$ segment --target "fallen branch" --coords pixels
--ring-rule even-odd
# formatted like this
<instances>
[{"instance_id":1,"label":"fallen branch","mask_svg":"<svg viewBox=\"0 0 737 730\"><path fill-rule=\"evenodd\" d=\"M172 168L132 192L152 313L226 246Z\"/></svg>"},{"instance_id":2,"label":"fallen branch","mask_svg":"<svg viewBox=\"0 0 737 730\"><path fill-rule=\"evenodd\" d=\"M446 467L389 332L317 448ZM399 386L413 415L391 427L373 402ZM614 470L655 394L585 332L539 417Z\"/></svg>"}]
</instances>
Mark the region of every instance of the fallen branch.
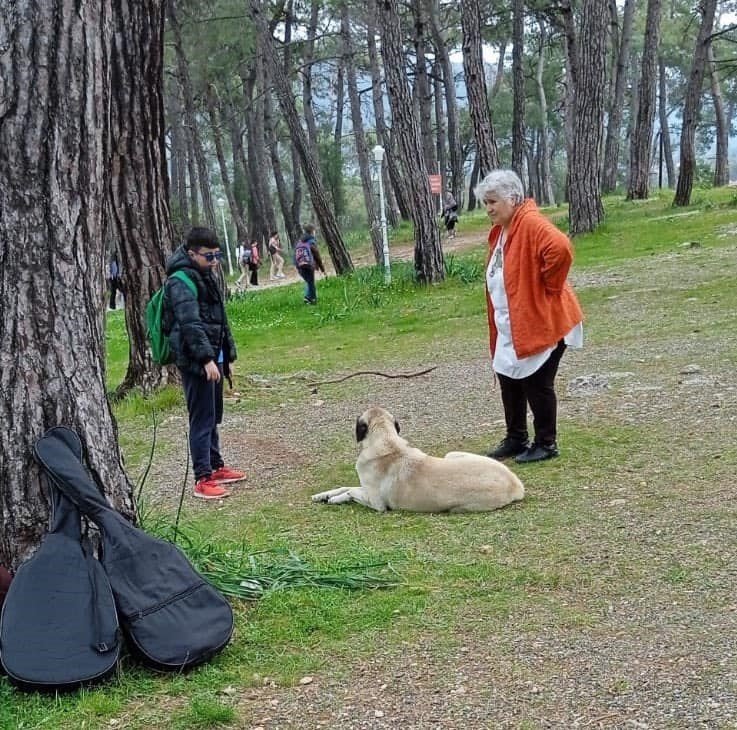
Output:
<instances>
[{"instance_id":1,"label":"fallen branch","mask_svg":"<svg viewBox=\"0 0 737 730\"><path fill-rule=\"evenodd\" d=\"M377 371L358 371L345 376L338 379L332 380L307 383L307 387L315 387L321 385L339 383L351 378L361 375L375 375L391 379L396 378L402 378L407 379L417 377L428 373L436 369L436 365L425 370L413 373L405 374L390 374Z\"/></svg>"}]
</instances>

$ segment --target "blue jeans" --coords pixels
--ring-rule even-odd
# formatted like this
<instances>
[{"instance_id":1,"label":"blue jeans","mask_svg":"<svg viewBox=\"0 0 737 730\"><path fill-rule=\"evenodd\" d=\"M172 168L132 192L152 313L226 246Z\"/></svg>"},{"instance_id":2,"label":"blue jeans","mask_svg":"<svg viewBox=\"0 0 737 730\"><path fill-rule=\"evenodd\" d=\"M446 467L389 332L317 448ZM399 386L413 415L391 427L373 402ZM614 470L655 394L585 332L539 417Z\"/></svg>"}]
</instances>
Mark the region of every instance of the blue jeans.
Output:
<instances>
[{"instance_id":1,"label":"blue jeans","mask_svg":"<svg viewBox=\"0 0 737 730\"><path fill-rule=\"evenodd\" d=\"M304 297L312 303L316 302L315 270L308 266L298 267L298 274L302 277L306 284Z\"/></svg>"},{"instance_id":2,"label":"blue jeans","mask_svg":"<svg viewBox=\"0 0 737 730\"><path fill-rule=\"evenodd\" d=\"M195 481L208 476L224 464L220 451L218 425L222 421L223 409L223 374L222 365L218 365L221 377L218 382L208 381L204 375L195 375L180 369L189 418L189 444Z\"/></svg>"}]
</instances>

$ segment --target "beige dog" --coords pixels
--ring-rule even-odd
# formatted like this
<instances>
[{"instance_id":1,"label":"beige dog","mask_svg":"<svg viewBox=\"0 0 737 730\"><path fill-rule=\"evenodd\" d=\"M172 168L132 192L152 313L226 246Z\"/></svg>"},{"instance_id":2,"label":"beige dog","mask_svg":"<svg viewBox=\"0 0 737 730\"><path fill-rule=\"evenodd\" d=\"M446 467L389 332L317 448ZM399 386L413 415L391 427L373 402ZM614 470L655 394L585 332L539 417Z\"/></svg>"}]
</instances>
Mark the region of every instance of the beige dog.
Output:
<instances>
[{"instance_id":1,"label":"beige dog","mask_svg":"<svg viewBox=\"0 0 737 730\"><path fill-rule=\"evenodd\" d=\"M524 487L515 474L503 464L487 457L464 452L450 452L443 458L432 457L409 445L399 434L399 425L394 416L382 408L374 406L369 408L356 422L356 436L360 450L356 465L361 487L341 487L313 495L312 501L338 505L354 501L381 512L398 509L417 512L470 512L494 510L524 497Z\"/></svg>"}]
</instances>

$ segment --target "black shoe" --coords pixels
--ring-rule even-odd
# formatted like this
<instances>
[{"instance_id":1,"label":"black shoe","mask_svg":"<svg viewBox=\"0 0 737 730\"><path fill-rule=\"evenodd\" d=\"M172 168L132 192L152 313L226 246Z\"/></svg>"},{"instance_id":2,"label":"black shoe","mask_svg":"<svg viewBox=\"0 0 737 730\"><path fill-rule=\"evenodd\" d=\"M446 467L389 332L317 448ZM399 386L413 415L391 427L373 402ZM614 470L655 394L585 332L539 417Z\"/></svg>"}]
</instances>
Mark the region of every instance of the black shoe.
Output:
<instances>
[{"instance_id":1,"label":"black shoe","mask_svg":"<svg viewBox=\"0 0 737 730\"><path fill-rule=\"evenodd\" d=\"M554 458L559 456L559 452L556 444L546 445L533 443L526 451L515 458L515 463L530 463Z\"/></svg>"},{"instance_id":2,"label":"black shoe","mask_svg":"<svg viewBox=\"0 0 737 730\"><path fill-rule=\"evenodd\" d=\"M529 446L529 441L519 441L515 439L505 438L494 448L486 453L488 457L499 460L519 455L527 451Z\"/></svg>"}]
</instances>

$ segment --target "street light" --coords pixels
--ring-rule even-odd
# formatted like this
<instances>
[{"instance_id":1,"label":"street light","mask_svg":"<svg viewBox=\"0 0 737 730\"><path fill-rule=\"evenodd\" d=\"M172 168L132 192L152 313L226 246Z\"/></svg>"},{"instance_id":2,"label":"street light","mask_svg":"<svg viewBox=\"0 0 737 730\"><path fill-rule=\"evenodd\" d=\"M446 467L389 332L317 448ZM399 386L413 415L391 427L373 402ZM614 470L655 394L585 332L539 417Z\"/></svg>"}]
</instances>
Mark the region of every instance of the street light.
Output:
<instances>
[{"instance_id":1,"label":"street light","mask_svg":"<svg viewBox=\"0 0 737 730\"><path fill-rule=\"evenodd\" d=\"M233 271L231 257L231 253L229 244L228 235L224 213L225 201L223 198L219 198L217 202L221 212L222 223L224 232L228 272L229 276L233 276Z\"/></svg>"},{"instance_id":2,"label":"street light","mask_svg":"<svg viewBox=\"0 0 737 730\"><path fill-rule=\"evenodd\" d=\"M382 167L385 151L381 145L376 145L373 149L373 153L378 169L378 180L380 203L380 214L382 237L383 256L385 272L385 283L391 283L391 274L389 257L388 236L383 182Z\"/></svg>"}]
</instances>

